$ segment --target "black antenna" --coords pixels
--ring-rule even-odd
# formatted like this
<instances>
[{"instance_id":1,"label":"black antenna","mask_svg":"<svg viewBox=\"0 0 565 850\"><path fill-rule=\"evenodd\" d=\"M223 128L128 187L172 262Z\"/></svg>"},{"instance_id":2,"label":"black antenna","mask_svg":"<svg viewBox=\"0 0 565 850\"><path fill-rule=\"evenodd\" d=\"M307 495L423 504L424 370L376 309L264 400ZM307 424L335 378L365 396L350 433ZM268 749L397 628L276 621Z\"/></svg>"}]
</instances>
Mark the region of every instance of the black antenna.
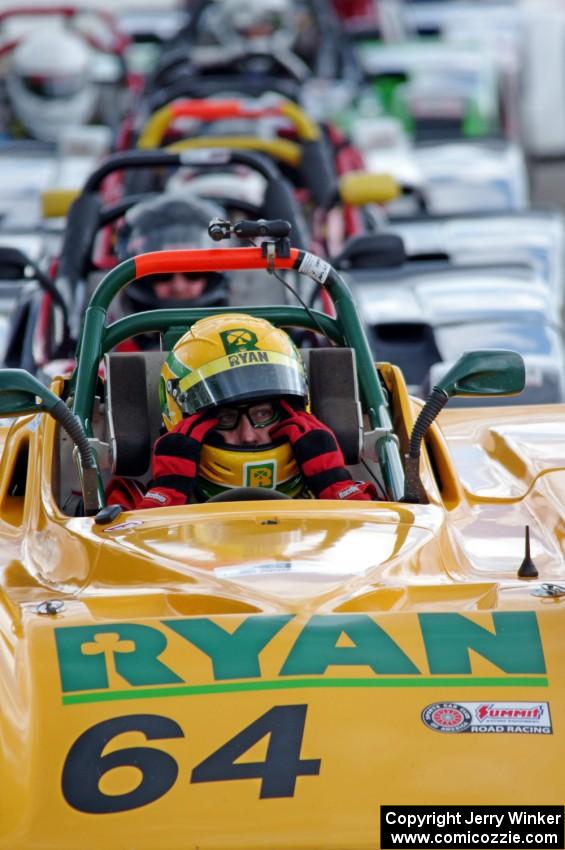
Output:
<instances>
[{"instance_id":1,"label":"black antenna","mask_svg":"<svg viewBox=\"0 0 565 850\"><path fill-rule=\"evenodd\" d=\"M535 564L531 558L530 551L530 532L529 525L525 525L525 556L518 570L518 578L528 579L537 578L539 574Z\"/></svg>"}]
</instances>

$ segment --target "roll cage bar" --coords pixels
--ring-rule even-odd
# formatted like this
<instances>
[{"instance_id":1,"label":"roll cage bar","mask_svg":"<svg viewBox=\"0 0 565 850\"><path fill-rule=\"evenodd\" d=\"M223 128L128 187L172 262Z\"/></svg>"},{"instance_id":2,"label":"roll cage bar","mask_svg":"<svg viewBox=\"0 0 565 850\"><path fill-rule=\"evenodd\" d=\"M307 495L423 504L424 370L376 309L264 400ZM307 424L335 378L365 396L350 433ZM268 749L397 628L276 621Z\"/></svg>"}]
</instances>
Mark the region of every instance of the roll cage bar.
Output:
<instances>
[{"instance_id":1,"label":"roll cage bar","mask_svg":"<svg viewBox=\"0 0 565 850\"><path fill-rule=\"evenodd\" d=\"M181 99L165 105L152 114L141 131L137 146L144 149L157 147L161 144L163 137L174 121L180 118L192 118L207 122L230 119L272 117L278 116L286 118L293 126L300 141L312 141L321 138L321 130L297 103L289 100L271 106L253 107L238 99L209 100L205 99Z\"/></svg>"},{"instance_id":2,"label":"roll cage bar","mask_svg":"<svg viewBox=\"0 0 565 850\"><path fill-rule=\"evenodd\" d=\"M264 203L268 217L283 218L291 222L292 238L297 247L305 247L308 238L300 225L298 207L291 190L276 165L268 158L253 151L217 149L206 151L194 151L190 150L175 152L163 150L148 151L136 150L110 155L87 179L80 194L73 202L67 221L56 279L56 284L73 307L77 299L76 289L87 273L95 237L98 231L109 219L119 212L119 202L111 212L104 206L99 194L105 178L118 172L155 167L171 168L192 167L199 169L212 170L235 165L245 165L262 175L267 180L267 191Z\"/></svg>"},{"instance_id":3,"label":"roll cage bar","mask_svg":"<svg viewBox=\"0 0 565 850\"><path fill-rule=\"evenodd\" d=\"M307 252L292 247L287 257L276 256L262 248L163 251L139 255L122 263L110 271L95 290L86 311L77 353L77 365L70 382L70 393L73 398L73 410L88 435L92 437L92 415L100 359L120 341L142 332L155 331L179 337L199 319L219 313L217 308L184 308L150 311L125 317L106 326L107 312L110 304L127 285L144 276L157 273L292 269L308 276L325 287L335 306L336 319L314 310L308 312L297 306L230 308L230 312L252 314L270 321L276 325L301 327L316 331L321 327L332 342L355 349L361 401L374 434L376 455L379 459L386 488L392 500L397 501L403 496L404 474L397 439L393 432L389 409L352 296L347 285L330 264ZM103 488L99 478L99 496L103 505Z\"/></svg>"},{"instance_id":4,"label":"roll cage bar","mask_svg":"<svg viewBox=\"0 0 565 850\"><path fill-rule=\"evenodd\" d=\"M299 105L290 100L285 100L270 106L252 106L240 99L233 98L221 100L189 99L176 100L162 107L150 116L140 132L137 143L137 147L144 150L156 148L162 145L167 132L178 118L191 118L207 122L244 118L281 117L289 121L295 132L301 151L301 168L304 181L315 203L319 206L326 206L335 195L337 186L336 173L325 138L321 129L306 113ZM234 148L236 142L232 139Z\"/></svg>"}]
</instances>

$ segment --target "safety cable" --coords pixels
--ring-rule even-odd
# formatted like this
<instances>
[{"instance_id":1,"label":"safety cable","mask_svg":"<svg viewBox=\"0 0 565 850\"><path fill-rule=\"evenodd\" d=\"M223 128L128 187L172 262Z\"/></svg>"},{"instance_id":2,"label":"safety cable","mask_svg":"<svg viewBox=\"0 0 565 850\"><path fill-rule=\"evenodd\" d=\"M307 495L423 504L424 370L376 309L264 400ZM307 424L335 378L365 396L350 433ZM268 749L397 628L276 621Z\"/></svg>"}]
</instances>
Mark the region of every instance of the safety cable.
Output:
<instances>
[{"instance_id":1,"label":"safety cable","mask_svg":"<svg viewBox=\"0 0 565 850\"><path fill-rule=\"evenodd\" d=\"M279 275L275 269L266 269L271 274L290 291L305 310L318 329L320 334L326 339L330 347L335 347L334 343L328 336L315 315L293 287ZM246 240L254 247L260 247L256 242L249 238Z\"/></svg>"}]
</instances>

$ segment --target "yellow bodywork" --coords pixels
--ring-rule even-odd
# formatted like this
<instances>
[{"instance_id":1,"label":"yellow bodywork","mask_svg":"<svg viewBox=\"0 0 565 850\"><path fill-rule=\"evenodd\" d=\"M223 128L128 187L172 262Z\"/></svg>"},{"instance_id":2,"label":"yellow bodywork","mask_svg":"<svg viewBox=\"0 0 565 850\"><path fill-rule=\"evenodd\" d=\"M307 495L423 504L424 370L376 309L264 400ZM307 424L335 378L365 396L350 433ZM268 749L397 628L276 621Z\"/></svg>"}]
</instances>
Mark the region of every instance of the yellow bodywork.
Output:
<instances>
[{"instance_id":1,"label":"yellow bodywork","mask_svg":"<svg viewBox=\"0 0 565 850\"><path fill-rule=\"evenodd\" d=\"M565 407L447 410L433 428L421 469L428 505L290 500L198 505L125 513L108 525L64 515L56 504L55 423L46 416L27 417L2 430L3 450L0 465L0 528L1 850L119 850L298 848L353 850L380 847L379 806L562 804L565 790L563 756L565 596L546 598L532 594L544 583L564 583ZM443 704L548 705L553 723L551 734L443 734L421 720L428 706ZM382 369L406 429L417 412L396 369ZM539 579L518 579L527 524ZM12 495L16 461L28 456L25 495Z\"/></svg>"},{"instance_id":2,"label":"yellow bodywork","mask_svg":"<svg viewBox=\"0 0 565 850\"><path fill-rule=\"evenodd\" d=\"M80 192L78 189L49 189L42 192L41 197L41 210L43 218L56 218L66 216L74 200L79 196Z\"/></svg>"},{"instance_id":3,"label":"yellow bodywork","mask_svg":"<svg viewBox=\"0 0 565 850\"><path fill-rule=\"evenodd\" d=\"M339 183L339 192L342 202L350 205L361 206L371 203L384 204L389 203L398 198L401 193L400 186L393 177L387 174L380 174L361 171L356 171L341 176Z\"/></svg>"}]
</instances>

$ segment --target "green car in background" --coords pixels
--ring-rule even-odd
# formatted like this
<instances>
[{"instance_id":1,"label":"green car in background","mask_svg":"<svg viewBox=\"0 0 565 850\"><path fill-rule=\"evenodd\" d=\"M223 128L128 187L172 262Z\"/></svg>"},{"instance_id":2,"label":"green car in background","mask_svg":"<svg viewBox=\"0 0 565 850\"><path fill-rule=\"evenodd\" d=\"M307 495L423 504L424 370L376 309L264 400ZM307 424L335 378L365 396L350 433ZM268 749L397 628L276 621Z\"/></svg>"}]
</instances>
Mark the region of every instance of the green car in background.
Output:
<instances>
[{"instance_id":1,"label":"green car in background","mask_svg":"<svg viewBox=\"0 0 565 850\"><path fill-rule=\"evenodd\" d=\"M482 138L501 134L503 124L498 70L493 60L470 47L446 44L434 39L418 42L388 43L365 41L358 44L358 56L367 82L356 101L355 110L359 117L387 115L397 119L407 134L417 141L435 139ZM355 115L352 111L346 118L346 123L354 123Z\"/></svg>"}]
</instances>

